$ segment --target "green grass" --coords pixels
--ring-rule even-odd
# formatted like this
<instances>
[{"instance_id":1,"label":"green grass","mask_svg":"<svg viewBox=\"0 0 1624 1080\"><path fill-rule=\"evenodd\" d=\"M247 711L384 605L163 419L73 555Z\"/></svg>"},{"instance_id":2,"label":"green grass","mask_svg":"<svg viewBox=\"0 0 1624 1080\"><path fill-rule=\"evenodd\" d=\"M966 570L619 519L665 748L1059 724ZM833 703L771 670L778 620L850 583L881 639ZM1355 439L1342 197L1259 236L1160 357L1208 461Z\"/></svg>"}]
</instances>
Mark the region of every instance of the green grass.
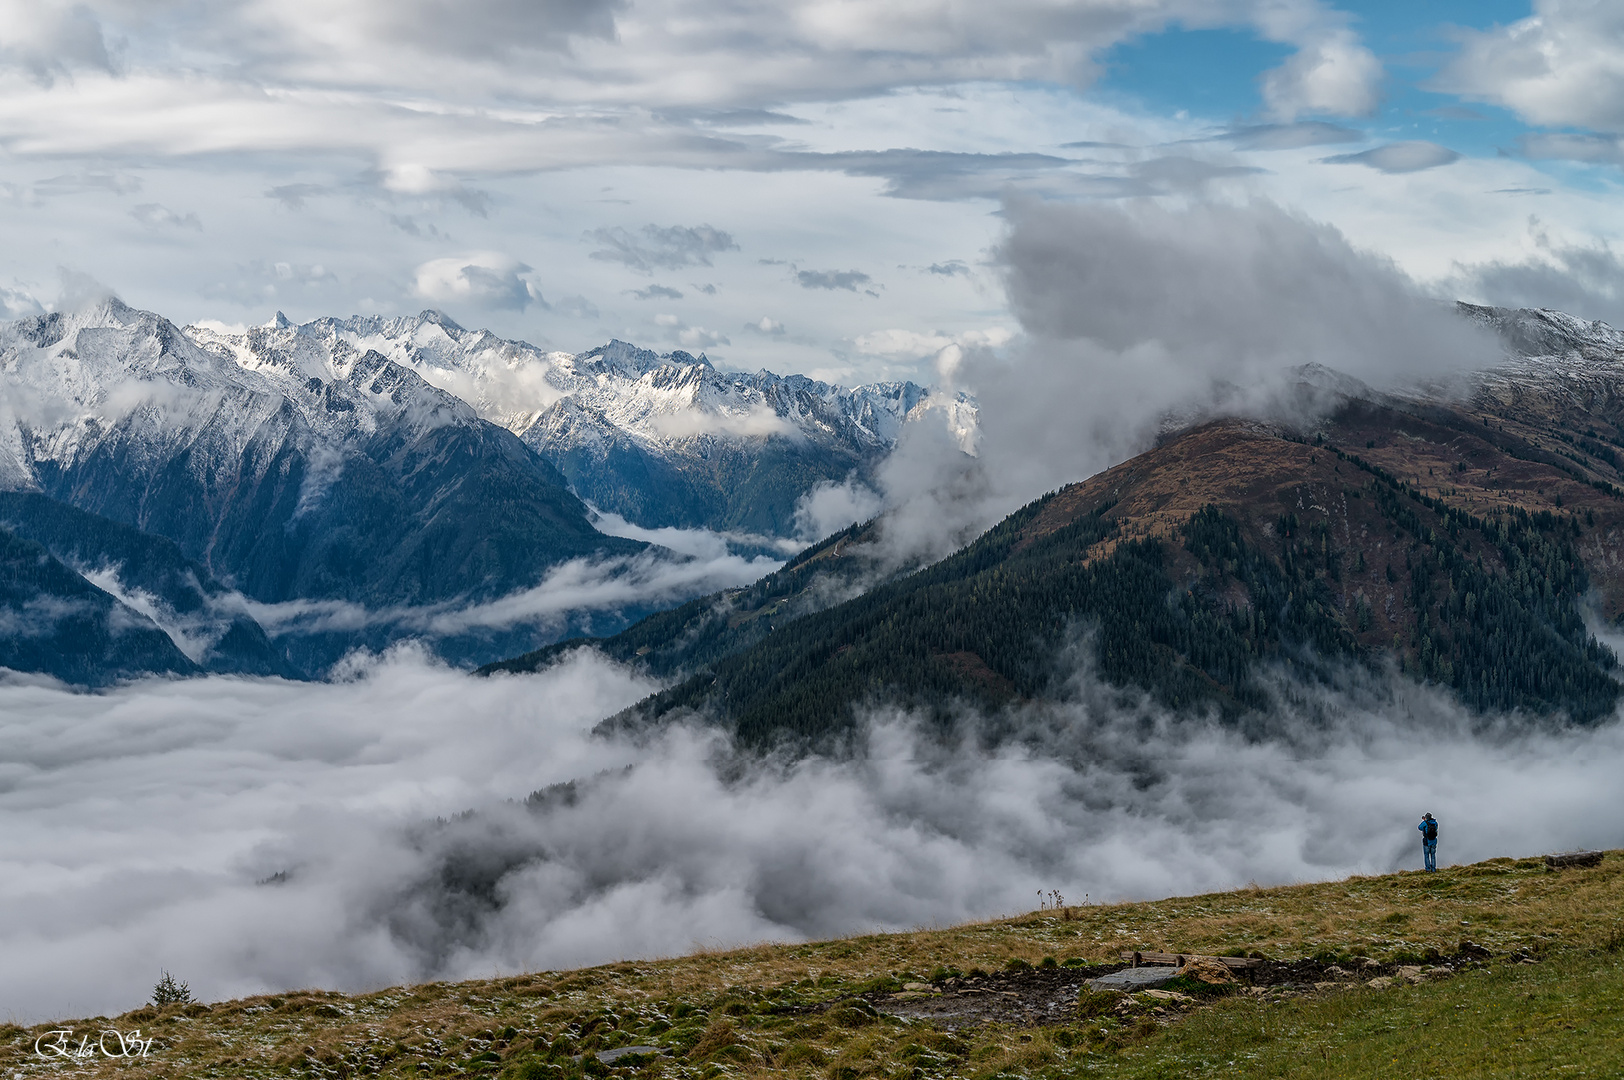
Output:
<instances>
[{"instance_id":1,"label":"green grass","mask_svg":"<svg viewBox=\"0 0 1624 1080\"><path fill-rule=\"evenodd\" d=\"M1617 952L1565 950L1538 964L1494 965L1435 983L1376 990L1364 988L1276 1003L1230 998L1139 1044L1115 1053L1097 1054L1077 1068L1057 1067L1054 1074L1145 1080L1168 1077L1243 1076L1300 1080L1411 1077L1624 1077L1624 956Z\"/></svg>"}]
</instances>

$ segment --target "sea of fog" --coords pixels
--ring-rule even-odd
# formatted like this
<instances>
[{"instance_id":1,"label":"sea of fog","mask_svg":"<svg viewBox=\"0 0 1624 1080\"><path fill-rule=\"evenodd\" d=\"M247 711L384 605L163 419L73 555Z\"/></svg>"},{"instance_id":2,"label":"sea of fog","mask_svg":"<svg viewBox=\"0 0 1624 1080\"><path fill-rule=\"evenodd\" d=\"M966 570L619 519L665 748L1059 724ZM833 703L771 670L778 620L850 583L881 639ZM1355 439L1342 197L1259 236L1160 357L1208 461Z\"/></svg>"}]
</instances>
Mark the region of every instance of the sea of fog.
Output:
<instances>
[{"instance_id":1,"label":"sea of fog","mask_svg":"<svg viewBox=\"0 0 1624 1080\"><path fill-rule=\"evenodd\" d=\"M1615 722L1582 732L1471 724L1438 696L1397 683L1381 693L1284 705L1277 735L1247 737L1210 723L1175 722L1078 677L1069 703L1001 721L999 741L979 739L973 723L946 745L898 714L872 716L862 751L844 760L760 760L736 755L713 730L679 726L638 744L589 734L596 720L645 696L655 684L586 650L536 675L477 680L405 647L353 663L327 684L232 678L145 681L96 695L14 676L0 691L0 1017L28 1020L112 1013L139 1005L164 969L208 1000L307 986L347 989L674 955L705 947L947 924L1035 908L1040 889L1097 902L1386 871L1420 864L1415 821L1426 810L1442 819L1442 863L1624 843L1624 728ZM573 780L578 784L527 807L529 792Z\"/></svg>"}]
</instances>

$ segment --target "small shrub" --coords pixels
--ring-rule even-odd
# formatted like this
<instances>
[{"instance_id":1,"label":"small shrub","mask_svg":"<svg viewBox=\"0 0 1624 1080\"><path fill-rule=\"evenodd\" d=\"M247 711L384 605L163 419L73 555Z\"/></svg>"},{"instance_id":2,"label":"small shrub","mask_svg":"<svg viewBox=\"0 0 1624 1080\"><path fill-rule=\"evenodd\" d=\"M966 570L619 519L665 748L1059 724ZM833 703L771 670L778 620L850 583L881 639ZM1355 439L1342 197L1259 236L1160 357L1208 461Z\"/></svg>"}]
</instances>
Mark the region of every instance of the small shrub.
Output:
<instances>
[{"instance_id":1,"label":"small shrub","mask_svg":"<svg viewBox=\"0 0 1624 1080\"><path fill-rule=\"evenodd\" d=\"M1032 965L1024 959L1017 957L1012 957L1005 963L1005 970L1012 972L1020 972L1032 970Z\"/></svg>"},{"instance_id":2,"label":"small shrub","mask_svg":"<svg viewBox=\"0 0 1624 1080\"><path fill-rule=\"evenodd\" d=\"M847 1028L859 1028L873 1023L877 1015L872 1007L859 999L832 1010L827 1015L832 1022Z\"/></svg>"},{"instance_id":3,"label":"small shrub","mask_svg":"<svg viewBox=\"0 0 1624 1080\"><path fill-rule=\"evenodd\" d=\"M827 1056L822 1050L805 1042L796 1041L790 1044L775 1056L774 1062L777 1066L788 1068L799 1066L823 1067L827 1062Z\"/></svg>"},{"instance_id":4,"label":"small shrub","mask_svg":"<svg viewBox=\"0 0 1624 1080\"><path fill-rule=\"evenodd\" d=\"M177 980L165 970L152 992L151 1003L155 1006L161 1007L172 1004L187 1004L193 1000L186 982Z\"/></svg>"},{"instance_id":5,"label":"small shrub","mask_svg":"<svg viewBox=\"0 0 1624 1080\"><path fill-rule=\"evenodd\" d=\"M1097 991L1085 989L1078 995L1078 1015L1080 1019L1088 1019L1111 1014L1124 999L1124 995L1120 991L1104 990Z\"/></svg>"},{"instance_id":6,"label":"small shrub","mask_svg":"<svg viewBox=\"0 0 1624 1080\"><path fill-rule=\"evenodd\" d=\"M1054 969L1060 966L1055 956L1048 955L1042 958L1039 966L1044 969Z\"/></svg>"}]
</instances>

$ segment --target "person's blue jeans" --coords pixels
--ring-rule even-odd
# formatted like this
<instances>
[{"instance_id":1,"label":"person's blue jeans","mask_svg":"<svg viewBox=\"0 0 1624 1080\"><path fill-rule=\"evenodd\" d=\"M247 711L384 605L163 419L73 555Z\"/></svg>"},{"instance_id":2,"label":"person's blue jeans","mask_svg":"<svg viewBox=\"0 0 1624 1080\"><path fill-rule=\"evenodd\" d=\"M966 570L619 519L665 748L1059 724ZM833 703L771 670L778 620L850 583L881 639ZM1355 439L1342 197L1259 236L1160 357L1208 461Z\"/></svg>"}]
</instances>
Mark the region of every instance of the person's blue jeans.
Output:
<instances>
[{"instance_id":1,"label":"person's blue jeans","mask_svg":"<svg viewBox=\"0 0 1624 1080\"><path fill-rule=\"evenodd\" d=\"M1423 843L1425 870L1430 871L1436 871L1436 856L1437 840L1430 841L1424 840Z\"/></svg>"}]
</instances>

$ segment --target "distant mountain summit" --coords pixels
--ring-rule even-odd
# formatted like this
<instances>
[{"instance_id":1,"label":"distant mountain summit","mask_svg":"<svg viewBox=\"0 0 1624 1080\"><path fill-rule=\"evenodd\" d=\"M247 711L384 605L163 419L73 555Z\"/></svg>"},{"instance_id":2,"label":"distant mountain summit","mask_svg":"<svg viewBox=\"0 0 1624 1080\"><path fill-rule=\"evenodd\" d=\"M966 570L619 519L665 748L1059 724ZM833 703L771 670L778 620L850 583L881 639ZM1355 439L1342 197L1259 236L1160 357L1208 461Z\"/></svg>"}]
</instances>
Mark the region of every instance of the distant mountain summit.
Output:
<instances>
[{"instance_id":1,"label":"distant mountain summit","mask_svg":"<svg viewBox=\"0 0 1624 1080\"><path fill-rule=\"evenodd\" d=\"M319 367L333 357L371 350L467 403L479 416L511 431L558 469L579 496L642 527L693 526L784 536L795 534L795 505L815 483L867 476L911 422L943 423L968 449L975 436L975 405L963 396L943 397L909 382L842 387L799 376L719 371L707 358L680 351L661 354L617 340L578 354L548 350L463 327L436 311L415 316L326 318L295 326L279 313L270 325L232 334L193 326L186 333L251 370L295 355Z\"/></svg>"}]
</instances>

